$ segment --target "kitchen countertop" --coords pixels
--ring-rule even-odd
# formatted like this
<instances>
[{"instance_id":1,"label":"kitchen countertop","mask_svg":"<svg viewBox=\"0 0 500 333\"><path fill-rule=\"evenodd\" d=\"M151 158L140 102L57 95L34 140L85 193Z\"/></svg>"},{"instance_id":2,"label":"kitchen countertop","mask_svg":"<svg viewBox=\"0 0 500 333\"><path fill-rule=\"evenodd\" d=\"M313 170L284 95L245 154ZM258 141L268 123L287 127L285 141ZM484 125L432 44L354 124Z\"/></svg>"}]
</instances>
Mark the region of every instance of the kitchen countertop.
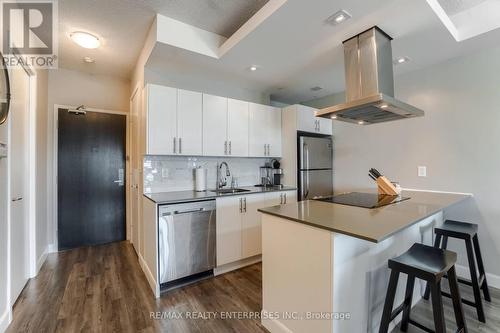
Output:
<instances>
[{"instance_id":1,"label":"kitchen countertop","mask_svg":"<svg viewBox=\"0 0 500 333\"><path fill-rule=\"evenodd\" d=\"M471 195L434 192L416 191L403 191L402 195L411 199L394 204L374 209L362 208L312 200L299 202L259 209L260 212L334 232L377 243L382 241L402 230L444 209L471 197Z\"/></svg>"},{"instance_id":2,"label":"kitchen countertop","mask_svg":"<svg viewBox=\"0 0 500 333\"><path fill-rule=\"evenodd\" d=\"M297 189L296 187L288 186L284 186L280 188L276 187L267 188L251 186L247 186L245 187L237 187L240 189L244 189L249 191L235 193L219 194L209 190L204 192L188 191L178 191L170 192L152 193L144 194L144 196L157 204L169 204L174 203L194 201L208 199L213 199L221 197L232 196L238 195L238 196L255 194L259 194L273 192L292 191Z\"/></svg>"}]
</instances>

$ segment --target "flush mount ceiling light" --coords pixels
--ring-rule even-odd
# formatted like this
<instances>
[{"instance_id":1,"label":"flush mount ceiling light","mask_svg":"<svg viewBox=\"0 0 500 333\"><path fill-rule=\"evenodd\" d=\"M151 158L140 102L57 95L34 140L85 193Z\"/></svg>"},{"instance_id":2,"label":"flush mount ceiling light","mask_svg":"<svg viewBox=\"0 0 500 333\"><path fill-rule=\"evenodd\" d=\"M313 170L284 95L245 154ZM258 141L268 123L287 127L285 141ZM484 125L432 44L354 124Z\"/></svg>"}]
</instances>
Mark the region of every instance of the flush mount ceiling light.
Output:
<instances>
[{"instance_id":1,"label":"flush mount ceiling light","mask_svg":"<svg viewBox=\"0 0 500 333\"><path fill-rule=\"evenodd\" d=\"M363 125L365 122L362 120L358 121L359 126L360 125Z\"/></svg>"},{"instance_id":2,"label":"flush mount ceiling light","mask_svg":"<svg viewBox=\"0 0 500 333\"><path fill-rule=\"evenodd\" d=\"M350 15L346 10L339 10L339 11L335 13L326 19L325 22L331 25L337 25L344 22L352 17L351 13Z\"/></svg>"},{"instance_id":3,"label":"flush mount ceiling light","mask_svg":"<svg viewBox=\"0 0 500 333\"><path fill-rule=\"evenodd\" d=\"M393 62L396 66L397 65L409 62L410 60L410 58L405 56L406 57L400 57L393 60Z\"/></svg>"},{"instance_id":4,"label":"flush mount ceiling light","mask_svg":"<svg viewBox=\"0 0 500 333\"><path fill-rule=\"evenodd\" d=\"M254 71L253 72L258 70L260 68L256 65L253 65L248 68L250 71Z\"/></svg>"},{"instance_id":5,"label":"flush mount ceiling light","mask_svg":"<svg viewBox=\"0 0 500 333\"><path fill-rule=\"evenodd\" d=\"M91 49L95 49L99 47L100 45L100 41L98 37L89 33L84 32L80 31L77 31L70 34L70 37L75 43L84 48Z\"/></svg>"},{"instance_id":6,"label":"flush mount ceiling light","mask_svg":"<svg viewBox=\"0 0 500 333\"><path fill-rule=\"evenodd\" d=\"M94 59L90 57L87 56L83 58L83 60L85 63L92 64L90 63L95 63L95 59Z\"/></svg>"},{"instance_id":7,"label":"flush mount ceiling light","mask_svg":"<svg viewBox=\"0 0 500 333\"><path fill-rule=\"evenodd\" d=\"M336 115L332 115L331 118L332 119L337 119L337 116Z\"/></svg>"}]
</instances>

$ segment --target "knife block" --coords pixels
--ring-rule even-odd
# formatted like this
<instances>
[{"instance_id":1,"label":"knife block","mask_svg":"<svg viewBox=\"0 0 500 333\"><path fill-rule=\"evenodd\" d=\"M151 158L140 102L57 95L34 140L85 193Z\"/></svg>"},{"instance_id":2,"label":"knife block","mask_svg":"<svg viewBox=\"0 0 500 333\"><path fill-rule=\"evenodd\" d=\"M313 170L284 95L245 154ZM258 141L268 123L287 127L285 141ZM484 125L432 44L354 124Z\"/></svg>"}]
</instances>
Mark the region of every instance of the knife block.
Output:
<instances>
[{"instance_id":1,"label":"knife block","mask_svg":"<svg viewBox=\"0 0 500 333\"><path fill-rule=\"evenodd\" d=\"M394 185L384 176L380 176L376 181L378 188L378 192L379 194L390 195L398 195L398 193Z\"/></svg>"}]
</instances>

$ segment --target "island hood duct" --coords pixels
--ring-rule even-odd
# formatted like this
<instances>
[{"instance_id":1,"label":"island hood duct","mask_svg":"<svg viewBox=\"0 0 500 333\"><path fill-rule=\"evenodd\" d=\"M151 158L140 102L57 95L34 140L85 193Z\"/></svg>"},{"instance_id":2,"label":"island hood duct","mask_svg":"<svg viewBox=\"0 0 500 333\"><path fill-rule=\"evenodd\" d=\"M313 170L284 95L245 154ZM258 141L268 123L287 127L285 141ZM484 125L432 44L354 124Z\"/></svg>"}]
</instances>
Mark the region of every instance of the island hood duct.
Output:
<instances>
[{"instance_id":1,"label":"island hood duct","mask_svg":"<svg viewBox=\"0 0 500 333\"><path fill-rule=\"evenodd\" d=\"M400 101L394 98L393 64L391 42L392 38L376 26L343 42L345 63L346 91L346 103L325 108L317 112L316 116L333 119L365 125L416 117L425 115L423 111L415 107Z\"/></svg>"}]
</instances>

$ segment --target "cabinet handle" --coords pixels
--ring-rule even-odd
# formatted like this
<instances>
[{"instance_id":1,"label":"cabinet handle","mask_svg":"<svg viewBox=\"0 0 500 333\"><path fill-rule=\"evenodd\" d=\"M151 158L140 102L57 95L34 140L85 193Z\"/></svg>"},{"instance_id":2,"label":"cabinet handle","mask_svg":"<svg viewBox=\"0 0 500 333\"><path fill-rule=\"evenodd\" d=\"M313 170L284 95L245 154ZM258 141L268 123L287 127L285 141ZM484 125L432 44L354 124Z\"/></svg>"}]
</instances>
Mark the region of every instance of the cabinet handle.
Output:
<instances>
[{"instance_id":1,"label":"cabinet handle","mask_svg":"<svg viewBox=\"0 0 500 333\"><path fill-rule=\"evenodd\" d=\"M224 146L224 154L227 155L228 148L227 141L225 141Z\"/></svg>"},{"instance_id":2,"label":"cabinet handle","mask_svg":"<svg viewBox=\"0 0 500 333\"><path fill-rule=\"evenodd\" d=\"M264 156L267 156L267 146L268 145L264 144Z\"/></svg>"},{"instance_id":3,"label":"cabinet handle","mask_svg":"<svg viewBox=\"0 0 500 333\"><path fill-rule=\"evenodd\" d=\"M267 145L268 152L268 156L270 156L270 144Z\"/></svg>"},{"instance_id":4,"label":"cabinet handle","mask_svg":"<svg viewBox=\"0 0 500 333\"><path fill-rule=\"evenodd\" d=\"M23 200L23 197L18 197L13 199L10 201L15 202Z\"/></svg>"},{"instance_id":5,"label":"cabinet handle","mask_svg":"<svg viewBox=\"0 0 500 333\"><path fill-rule=\"evenodd\" d=\"M283 204L283 195L281 192L280 197L280 205Z\"/></svg>"},{"instance_id":6,"label":"cabinet handle","mask_svg":"<svg viewBox=\"0 0 500 333\"><path fill-rule=\"evenodd\" d=\"M242 206L242 198L239 198L239 208L241 214L243 209Z\"/></svg>"},{"instance_id":7,"label":"cabinet handle","mask_svg":"<svg viewBox=\"0 0 500 333\"><path fill-rule=\"evenodd\" d=\"M246 198L243 198L244 202L244 211L246 214L247 210L247 207Z\"/></svg>"},{"instance_id":8,"label":"cabinet handle","mask_svg":"<svg viewBox=\"0 0 500 333\"><path fill-rule=\"evenodd\" d=\"M287 195L288 194L284 193L284 204L288 203L287 202Z\"/></svg>"},{"instance_id":9,"label":"cabinet handle","mask_svg":"<svg viewBox=\"0 0 500 333\"><path fill-rule=\"evenodd\" d=\"M173 139L173 151L175 155L177 152L177 148L176 150L177 144L177 139L175 136Z\"/></svg>"},{"instance_id":10,"label":"cabinet handle","mask_svg":"<svg viewBox=\"0 0 500 333\"><path fill-rule=\"evenodd\" d=\"M229 141L229 155L232 155L232 141Z\"/></svg>"},{"instance_id":11,"label":"cabinet handle","mask_svg":"<svg viewBox=\"0 0 500 333\"><path fill-rule=\"evenodd\" d=\"M179 154L182 154L182 138L179 138Z\"/></svg>"}]
</instances>

